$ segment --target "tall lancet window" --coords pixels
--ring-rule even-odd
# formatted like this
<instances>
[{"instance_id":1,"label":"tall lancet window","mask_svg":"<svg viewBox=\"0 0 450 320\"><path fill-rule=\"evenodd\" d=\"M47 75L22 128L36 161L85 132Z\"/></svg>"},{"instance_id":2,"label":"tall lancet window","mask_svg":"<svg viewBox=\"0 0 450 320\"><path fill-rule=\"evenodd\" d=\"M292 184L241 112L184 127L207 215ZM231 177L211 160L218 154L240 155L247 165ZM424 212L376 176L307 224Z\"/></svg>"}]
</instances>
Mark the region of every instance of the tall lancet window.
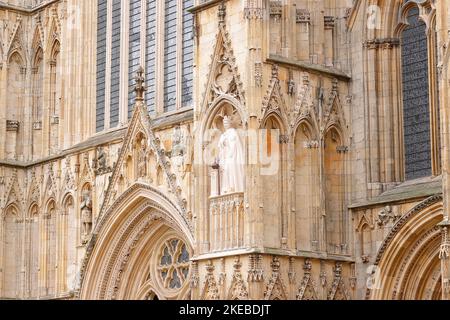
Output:
<instances>
[{"instance_id":1,"label":"tall lancet window","mask_svg":"<svg viewBox=\"0 0 450 320\"><path fill-rule=\"evenodd\" d=\"M193 93L193 71L192 73L193 65L193 15L187 11L193 4L194 0L183 0L183 23L182 44L183 42L182 51L183 58L182 71L182 107L187 107L192 105Z\"/></svg>"},{"instance_id":2,"label":"tall lancet window","mask_svg":"<svg viewBox=\"0 0 450 320\"><path fill-rule=\"evenodd\" d=\"M430 123L430 98L428 48L428 42L426 26L419 16L419 8L413 7L407 11L407 20L408 24L401 34L402 83L403 97L403 118L404 152L405 178L409 180L432 175L432 154Z\"/></svg>"},{"instance_id":3,"label":"tall lancet window","mask_svg":"<svg viewBox=\"0 0 450 320\"><path fill-rule=\"evenodd\" d=\"M177 37L177 0L165 0L165 18L164 22L165 26L164 32L165 36L164 41L164 112L172 111L175 110L177 101L176 92L176 69L177 59L176 55Z\"/></svg>"}]
</instances>

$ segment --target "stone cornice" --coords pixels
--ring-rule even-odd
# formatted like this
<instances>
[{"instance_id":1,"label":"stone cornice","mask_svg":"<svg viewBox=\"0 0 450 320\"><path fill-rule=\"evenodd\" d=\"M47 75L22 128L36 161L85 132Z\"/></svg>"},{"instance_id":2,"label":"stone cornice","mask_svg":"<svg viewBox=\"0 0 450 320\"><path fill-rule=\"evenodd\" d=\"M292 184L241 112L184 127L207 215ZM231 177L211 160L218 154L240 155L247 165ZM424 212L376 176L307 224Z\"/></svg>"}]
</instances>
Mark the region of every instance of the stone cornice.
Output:
<instances>
[{"instance_id":1,"label":"stone cornice","mask_svg":"<svg viewBox=\"0 0 450 320\"><path fill-rule=\"evenodd\" d=\"M407 185L400 185L393 189L372 199L355 203L349 205L348 208L355 212L365 209L375 207L379 207L388 204L395 204L408 203L412 201L420 201L432 196L442 194L442 180L438 177L436 180ZM391 191L398 191L394 193Z\"/></svg>"},{"instance_id":2,"label":"stone cornice","mask_svg":"<svg viewBox=\"0 0 450 320\"><path fill-rule=\"evenodd\" d=\"M202 3L195 6L187 10L189 12L193 14L195 14L202 11L212 7L222 2L227 2L230 0L207 0Z\"/></svg>"},{"instance_id":3,"label":"stone cornice","mask_svg":"<svg viewBox=\"0 0 450 320\"><path fill-rule=\"evenodd\" d=\"M0 1L0 10L5 10L14 11L23 15L31 15L55 3L60 2L62 1L60 0L49 0L32 7L26 7L8 4L7 4L2 1Z\"/></svg>"},{"instance_id":4,"label":"stone cornice","mask_svg":"<svg viewBox=\"0 0 450 320\"><path fill-rule=\"evenodd\" d=\"M284 256L325 260L337 261L353 263L355 260L352 256L334 255L325 253L313 252L298 251L294 250L271 248L263 247L265 248L243 248L222 252L202 254L192 258L192 261L203 261L218 258L240 256L252 254L258 254L276 256Z\"/></svg>"},{"instance_id":5,"label":"stone cornice","mask_svg":"<svg viewBox=\"0 0 450 320\"><path fill-rule=\"evenodd\" d=\"M321 65L304 62L284 57L276 55L270 55L267 61L272 63L276 63L282 65L286 65L299 68L307 71L313 73L325 75L347 81L351 80L351 76L339 70L333 68L327 67Z\"/></svg>"},{"instance_id":6,"label":"stone cornice","mask_svg":"<svg viewBox=\"0 0 450 320\"><path fill-rule=\"evenodd\" d=\"M127 129L127 127L120 128L116 128L112 131L104 132L95 135L83 142L63 151L56 155L47 157L34 161L26 161L28 162L12 160L0 160L0 166L12 167L22 169L27 169L39 165L44 164L58 160L63 159L67 156L72 154L81 153L105 144L113 144L122 142ZM162 115L152 120L152 128L155 130L161 130L169 126L185 122L192 122L194 114L192 108L188 109L180 110L179 111L169 115Z\"/></svg>"}]
</instances>

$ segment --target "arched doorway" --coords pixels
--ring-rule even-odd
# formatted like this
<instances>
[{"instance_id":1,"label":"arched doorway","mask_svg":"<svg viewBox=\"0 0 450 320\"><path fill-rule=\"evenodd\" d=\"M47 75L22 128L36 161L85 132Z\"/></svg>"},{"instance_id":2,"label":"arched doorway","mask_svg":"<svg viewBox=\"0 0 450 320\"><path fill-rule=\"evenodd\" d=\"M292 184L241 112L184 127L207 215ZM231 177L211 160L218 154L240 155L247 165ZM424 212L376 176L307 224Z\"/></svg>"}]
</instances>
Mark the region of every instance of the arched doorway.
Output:
<instances>
[{"instance_id":1,"label":"arched doorway","mask_svg":"<svg viewBox=\"0 0 450 320\"><path fill-rule=\"evenodd\" d=\"M183 299L189 297L190 259L193 253L193 240L192 231L186 223L178 209L164 194L152 187L144 184L135 184L123 194L105 214L94 231L94 236L88 246L88 252L85 262L85 268L82 274L82 280L80 298L91 300L150 300Z\"/></svg>"},{"instance_id":2,"label":"arched doorway","mask_svg":"<svg viewBox=\"0 0 450 320\"><path fill-rule=\"evenodd\" d=\"M441 243L441 231L438 225L443 219L442 199L439 195L427 199L413 208L401 218L393 228L380 248L376 261L377 268L372 276L372 290L368 291L368 298L379 300L425 300L442 299L440 260L438 256Z\"/></svg>"}]
</instances>

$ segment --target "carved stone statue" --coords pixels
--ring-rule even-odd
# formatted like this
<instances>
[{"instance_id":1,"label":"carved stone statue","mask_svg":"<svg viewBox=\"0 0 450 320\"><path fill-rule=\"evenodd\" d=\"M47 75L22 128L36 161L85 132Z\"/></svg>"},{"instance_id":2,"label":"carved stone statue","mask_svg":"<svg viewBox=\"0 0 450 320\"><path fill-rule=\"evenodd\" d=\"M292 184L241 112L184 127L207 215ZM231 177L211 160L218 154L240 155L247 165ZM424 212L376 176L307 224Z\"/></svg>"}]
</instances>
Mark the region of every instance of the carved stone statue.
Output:
<instances>
[{"instance_id":1,"label":"carved stone statue","mask_svg":"<svg viewBox=\"0 0 450 320\"><path fill-rule=\"evenodd\" d=\"M141 142L140 143L140 149L138 155L138 178L142 178L146 177L147 173L147 146L145 138L142 138Z\"/></svg>"},{"instance_id":2,"label":"carved stone statue","mask_svg":"<svg viewBox=\"0 0 450 320\"><path fill-rule=\"evenodd\" d=\"M106 169L107 163L106 154L103 148L100 147L98 150L97 160L98 168L98 169L103 171L104 170Z\"/></svg>"},{"instance_id":3,"label":"carved stone statue","mask_svg":"<svg viewBox=\"0 0 450 320\"><path fill-rule=\"evenodd\" d=\"M83 242L86 243L91 232L93 219L92 218L92 202L91 195L89 190L84 190L82 196L82 201L80 206L81 210L81 218L82 228L83 226L82 234Z\"/></svg>"},{"instance_id":4,"label":"carved stone statue","mask_svg":"<svg viewBox=\"0 0 450 320\"><path fill-rule=\"evenodd\" d=\"M172 138L172 157L183 156L185 155L186 151L186 147L184 141L184 137L180 127L178 126L174 128L174 132Z\"/></svg>"},{"instance_id":5,"label":"carved stone statue","mask_svg":"<svg viewBox=\"0 0 450 320\"><path fill-rule=\"evenodd\" d=\"M100 146L97 150L96 158L93 161L92 166L96 175L103 175L112 171L112 168L107 165L108 160L107 158L107 154L104 148Z\"/></svg>"},{"instance_id":6,"label":"carved stone statue","mask_svg":"<svg viewBox=\"0 0 450 320\"><path fill-rule=\"evenodd\" d=\"M245 178L245 172L244 168L245 162L244 149L243 144L237 130L232 127L231 118L225 115L223 122L225 131L221 136L219 142L219 155L218 164L220 168L220 194L223 195L233 193L244 192Z\"/></svg>"}]
</instances>

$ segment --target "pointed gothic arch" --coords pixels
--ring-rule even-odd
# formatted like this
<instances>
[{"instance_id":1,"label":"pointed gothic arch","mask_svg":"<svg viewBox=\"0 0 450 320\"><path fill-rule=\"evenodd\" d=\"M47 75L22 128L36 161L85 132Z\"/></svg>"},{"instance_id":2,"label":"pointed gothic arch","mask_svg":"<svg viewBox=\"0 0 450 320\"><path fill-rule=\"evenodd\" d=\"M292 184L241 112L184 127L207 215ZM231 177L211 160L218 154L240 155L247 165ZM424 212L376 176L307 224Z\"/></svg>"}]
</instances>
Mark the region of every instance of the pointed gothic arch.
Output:
<instances>
[{"instance_id":1,"label":"pointed gothic arch","mask_svg":"<svg viewBox=\"0 0 450 320\"><path fill-rule=\"evenodd\" d=\"M31 253L28 264L27 273L27 282L28 292L27 296L33 298L37 298L39 295L39 273L40 265L39 267L40 234L39 218L40 214L40 210L37 203L33 202L30 206L28 213L28 218L30 222L27 226L27 249Z\"/></svg>"},{"instance_id":2,"label":"pointed gothic arch","mask_svg":"<svg viewBox=\"0 0 450 320\"><path fill-rule=\"evenodd\" d=\"M1 227L2 272L1 285L2 290L0 296L3 298L17 299L21 293L21 289L20 284L22 279L21 276L22 244L23 246L22 239L24 217L16 204L9 204L3 212Z\"/></svg>"},{"instance_id":3,"label":"pointed gothic arch","mask_svg":"<svg viewBox=\"0 0 450 320\"><path fill-rule=\"evenodd\" d=\"M145 257L150 257L151 253L156 251L161 246L164 239L172 238L181 239L191 253L194 246L194 238L191 229L182 218L178 208L159 190L148 185L140 183L136 183L126 191L125 191L107 211L94 230L94 235L88 244L88 254L83 261L80 298L85 299L137 299L148 278L142 278L143 273L138 271L149 267L144 268ZM184 280L180 289L172 290L163 287L160 282L152 282L152 286L158 286L158 298L171 298L184 296L188 287L188 281ZM150 277L154 280L155 273Z\"/></svg>"},{"instance_id":4,"label":"pointed gothic arch","mask_svg":"<svg viewBox=\"0 0 450 320\"><path fill-rule=\"evenodd\" d=\"M442 238L440 229L438 225L443 219L442 196L434 196L424 200L403 215L394 226L382 244L375 259L376 271L374 275L372 290L368 290L366 298L378 300L393 299L418 299L437 298L441 300L439 284L440 279L434 280L436 272L440 268L439 251Z\"/></svg>"},{"instance_id":5,"label":"pointed gothic arch","mask_svg":"<svg viewBox=\"0 0 450 320\"><path fill-rule=\"evenodd\" d=\"M332 124L324 134L324 177L325 211L326 209L325 225L327 241L327 248L330 253L339 254L346 254L349 249L348 228L347 213L345 194L345 188L346 184L345 177L345 169L346 148L343 144L343 137L342 132L338 126Z\"/></svg>"},{"instance_id":6,"label":"pointed gothic arch","mask_svg":"<svg viewBox=\"0 0 450 320\"><path fill-rule=\"evenodd\" d=\"M320 145L317 133L309 121L306 119L299 122L294 133L294 180L295 186L293 190L292 200L295 207L295 221L296 249L303 251L310 251L318 249L320 229L320 193L319 189L320 181L319 151Z\"/></svg>"}]
</instances>

